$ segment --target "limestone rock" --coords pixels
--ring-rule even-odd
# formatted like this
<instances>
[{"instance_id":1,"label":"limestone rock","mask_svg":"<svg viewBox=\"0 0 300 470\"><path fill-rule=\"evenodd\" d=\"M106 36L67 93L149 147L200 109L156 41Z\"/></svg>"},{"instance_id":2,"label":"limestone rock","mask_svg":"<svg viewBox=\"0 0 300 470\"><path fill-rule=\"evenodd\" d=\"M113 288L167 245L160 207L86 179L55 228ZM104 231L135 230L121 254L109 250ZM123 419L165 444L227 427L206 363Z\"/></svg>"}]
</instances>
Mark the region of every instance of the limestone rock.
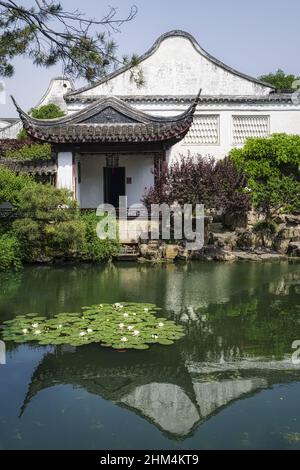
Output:
<instances>
[{"instance_id":1,"label":"limestone rock","mask_svg":"<svg viewBox=\"0 0 300 470\"><path fill-rule=\"evenodd\" d=\"M289 245L287 252L289 256L294 257L300 257L300 242L291 242Z\"/></svg>"},{"instance_id":2,"label":"limestone rock","mask_svg":"<svg viewBox=\"0 0 300 470\"><path fill-rule=\"evenodd\" d=\"M236 246L237 240L237 236L235 232L225 232L221 233L215 233L211 234L210 239L210 244L212 244L221 248L234 249Z\"/></svg>"},{"instance_id":3,"label":"limestone rock","mask_svg":"<svg viewBox=\"0 0 300 470\"><path fill-rule=\"evenodd\" d=\"M248 222L247 213L242 213L237 212L233 213L226 213L224 216L224 225L228 228L232 230L234 230L237 228L246 228Z\"/></svg>"},{"instance_id":4,"label":"limestone rock","mask_svg":"<svg viewBox=\"0 0 300 470\"><path fill-rule=\"evenodd\" d=\"M165 258L168 260L174 260L177 256L179 252L179 248L178 245L173 245L167 244L165 247Z\"/></svg>"}]
</instances>

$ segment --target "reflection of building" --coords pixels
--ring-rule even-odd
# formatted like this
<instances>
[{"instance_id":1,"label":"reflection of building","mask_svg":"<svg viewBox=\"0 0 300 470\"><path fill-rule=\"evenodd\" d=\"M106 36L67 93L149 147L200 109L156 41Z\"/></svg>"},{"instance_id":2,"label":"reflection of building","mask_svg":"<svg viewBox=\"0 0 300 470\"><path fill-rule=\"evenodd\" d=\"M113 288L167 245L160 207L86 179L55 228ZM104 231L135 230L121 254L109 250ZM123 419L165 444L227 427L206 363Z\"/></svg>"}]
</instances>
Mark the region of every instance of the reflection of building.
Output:
<instances>
[{"instance_id":1,"label":"reflection of building","mask_svg":"<svg viewBox=\"0 0 300 470\"><path fill-rule=\"evenodd\" d=\"M202 368L200 363L185 364L179 357L160 351L151 350L151 353L121 354L101 350L96 346L89 346L66 351L65 348L57 348L55 354L47 353L34 372L22 407L21 414L25 413L33 397L44 389L63 384L71 384L75 387L81 387L89 392L135 412L148 420L172 438L183 439L192 433L200 423L219 411L233 401L255 393L279 381L288 381L292 371L286 370L286 364L279 364L280 371L276 373L278 363L264 363L263 372L251 362L247 369L244 364L239 372L239 363L223 368L219 365L204 366L205 373L201 372Z\"/></svg>"}]
</instances>

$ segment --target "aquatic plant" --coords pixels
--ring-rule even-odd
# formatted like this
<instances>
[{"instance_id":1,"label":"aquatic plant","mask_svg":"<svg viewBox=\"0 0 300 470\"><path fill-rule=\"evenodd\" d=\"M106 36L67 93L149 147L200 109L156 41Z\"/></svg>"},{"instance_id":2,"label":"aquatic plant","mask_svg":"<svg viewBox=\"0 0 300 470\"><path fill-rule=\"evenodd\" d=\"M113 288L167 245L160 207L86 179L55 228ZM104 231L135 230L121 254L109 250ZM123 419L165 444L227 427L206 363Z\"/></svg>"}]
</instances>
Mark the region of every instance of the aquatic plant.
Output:
<instances>
[{"instance_id":1,"label":"aquatic plant","mask_svg":"<svg viewBox=\"0 0 300 470\"><path fill-rule=\"evenodd\" d=\"M160 309L153 304L135 303L116 303L114 304L101 304L82 308L80 313L61 313L51 318L47 318L34 313L18 316L12 320L4 322L2 337L4 341L12 341L18 343L24 343L34 341L41 345L57 345L66 344L74 346L79 346L91 343L99 343L103 346L118 349L148 349L150 344L170 345L184 335L182 327L165 318L159 318L155 315Z\"/></svg>"}]
</instances>

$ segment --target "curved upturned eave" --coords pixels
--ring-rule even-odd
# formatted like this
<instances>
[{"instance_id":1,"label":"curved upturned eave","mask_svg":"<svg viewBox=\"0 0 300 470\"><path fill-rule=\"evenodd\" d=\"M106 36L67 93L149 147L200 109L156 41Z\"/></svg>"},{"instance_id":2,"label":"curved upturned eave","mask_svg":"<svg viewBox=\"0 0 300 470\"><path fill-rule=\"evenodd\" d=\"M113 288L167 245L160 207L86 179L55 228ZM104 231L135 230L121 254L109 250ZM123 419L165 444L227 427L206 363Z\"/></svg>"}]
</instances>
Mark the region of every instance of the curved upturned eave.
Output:
<instances>
[{"instance_id":1,"label":"curved upturned eave","mask_svg":"<svg viewBox=\"0 0 300 470\"><path fill-rule=\"evenodd\" d=\"M73 114L60 118L48 120L37 119L32 117L20 108L13 96L11 98L17 110L24 125L28 125L44 127L54 127L59 125L78 124L82 123L86 120L96 115L102 111L110 107L122 114L134 120L138 123L161 123L165 124L170 123L176 123L188 118L192 118L201 95L201 88L198 94L194 99L190 106L183 112L173 117L158 116L150 115L129 105L123 101L115 97L105 97L100 99L96 102L85 108Z\"/></svg>"},{"instance_id":2,"label":"curved upturned eave","mask_svg":"<svg viewBox=\"0 0 300 470\"><path fill-rule=\"evenodd\" d=\"M163 34L155 41L151 48L139 57L139 64L141 63L150 57L156 52L163 41L171 37L183 37L189 40L198 53L210 61L224 70L246 80L274 91L277 88L267 83L243 73L227 65L204 50L192 34L181 30L173 30ZM103 78L93 84L82 87L77 90L69 92L65 96L66 101L70 97L79 95L84 92L95 88L107 82L125 72L133 68L133 66L129 64L122 67L112 72Z\"/></svg>"}]
</instances>

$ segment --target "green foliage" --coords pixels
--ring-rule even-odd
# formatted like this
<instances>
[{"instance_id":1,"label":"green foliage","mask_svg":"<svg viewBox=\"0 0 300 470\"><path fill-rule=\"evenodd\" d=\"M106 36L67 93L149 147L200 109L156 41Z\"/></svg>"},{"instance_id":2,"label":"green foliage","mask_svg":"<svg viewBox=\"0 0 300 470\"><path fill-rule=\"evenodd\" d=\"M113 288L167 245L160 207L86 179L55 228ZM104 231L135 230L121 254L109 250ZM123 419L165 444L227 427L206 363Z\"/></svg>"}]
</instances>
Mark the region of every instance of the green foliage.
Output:
<instances>
[{"instance_id":1,"label":"green foliage","mask_svg":"<svg viewBox=\"0 0 300 470\"><path fill-rule=\"evenodd\" d=\"M111 30L115 32L125 23L130 21L137 15L137 7L133 5L124 17L119 16L117 9L109 7L107 12L100 18L90 18L76 9L69 8L65 9L59 1L51 0L47 1L33 1L26 5L21 2L6 1L1 3L0 30L0 75L10 77L14 74L13 58L21 55L30 58L36 66L49 67L62 62L65 76L80 77L91 81L104 76L114 67L120 63L116 54L117 45L111 38ZM99 32L99 24L104 30Z\"/></svg>"},{"instance_id":2,"label":"green foliage","mask_svg":"<svg viewBox=\"0 0 300 470\"><path fill-rule=\"evenodd\" d=\"M42 106L38 108L33 108L30 113L33 118L40 119L46 119L44 120L59 118L65 116L65 114L61 109L60 107L55 104L48 104Z\"/></svg>"},{"instance_id":3,"label":"green foliage","mask_svg":"<svg viewBox=\"0 0 300 470\"><path fill-rule=\"evenodd\" d=\"M18 205L21 189L28 189L36 185L33 179L29 176L25 174L16 175L13 171L10 170L5 167L0 165L0 204L8 200L12 205Z\"/></svg>"},{"instance_id":4,"label":"green foliage","mask_svg":"<svg viewBox=\"0 0 300 470\"><path fill-rule=\"evenodd\" d=\"M103 346L118 349L148 349L151 344L171 345L175 341L184 336L183 328L172 321L162 318L158 318L154 315L161 309L152 304L134 303L101 304L88 307L83 307L81 313L60 313L50 320L36 314L21 315L12 320L4 322L3 340L21 343L36 341L42 345L52 345L67 344L75 346L85 345L91 343L99 343Z\"/></svg>"},{"instance_id":5,"label":"green foliage","mask_svg":"<svg viewBox=\"0 0 300 470\"><path fill-rule=\"evenodd\" d=\"M71 220L79 215L77 203L72 197L71 193L68 190L55 188L54 186L38 184L31 185L33 186L22 188L19 194L19 200L18 207L22 217L30 217L40 221L56 223L68 220Z\"/></svg>"},{"instance_id":6,"label":"green foliage","mask_svg":"<svg viewBox=\"0 0 300 470\"><path fill-rule=\"evenodd\" d=\"M260 76L259 79L265 82L270 84L279 90L290 90L293 88L293 84L295 81L300 79L300 77L298 77L292 74L289 75L285 74L283 70L279 69L274 73L268 73L270 74Z\"/></svg>"},{"instance_id":7,"label":"green foliage","mask_svg":"<svg viewBox=\"0 0 300 470\"><path fill-rule=\"evenodd\" d=\"M61 189L48 185L35 184L34 186L22 189L19 194L18 208L19 218L13 222L12 227L13 232L20 242L24 261L30 262L49 257L67 255L81 247L84 242L85 232L85 225L78 219L79 213L76 201L73 200L71 194L67 190Z\"/></svg>"},{"instance_id":8,"label":"green foliage","mask_svg":"<svg viewBox=\"0 0 300 470\"><path fill-rule=\"evenodd\" d=\"M0 236L0 271L4 271L13 268L17 270L21 268L21 257L20 246L18 241L16 237L8 233Z\"/></svg>"},{"instance_id":9,"label":"green foliage","mask_svg":"<svg viewBox=\"0 0 300 470\"><path fill-rule=\"evenodd\" d=\"M20 140L24 140L28 139L29 135L28 137L27 131L23 128L18 132L17 137L17 139Z\"/></svg>"},{"instance_id":10,"label":"green foliage","mask_svg":"<svg viewBox=\"0 0 300 470\"><path fill-rule=\"evenodd\" d=\"M251 191L251 198L254 205L265 213L267 217L271 217L273 212L279 211L290 212L300 212L300 136L296 135L275 134L268 138L248 139L244 147L240 149L233 149L230 156L242 171L249 175L248 187Z\"/></svg>"},{"instance_id":11,"label":"green foliage","mask_svg":"<svg viewBox=\"0 0 300 470\"><path fill-rule=\"evenodd\" d=\"M118 254L120 249L120 243L116 240L108 240L110 239L102 240L98 238L96 230L97 225L101 219L94 213L86 213L81 215L81 219L85 225L85 243L83 249L87 254L87 258L92 261L97 262L112 258Z\"/></svg>"},{"instance_id":12,"label":"green foliage","mask_svg":"<svg viewBox=\"0 0 300 470\"><path fill-rule=\"evenodd\" d=\"M18 149L5 150L4 157L11 160L29 161L40 160L51 160L52 156L52 149L51 145L46 143L44 144L35 143L33 144L25 145Z\"/></svg>"}]
</instances>

